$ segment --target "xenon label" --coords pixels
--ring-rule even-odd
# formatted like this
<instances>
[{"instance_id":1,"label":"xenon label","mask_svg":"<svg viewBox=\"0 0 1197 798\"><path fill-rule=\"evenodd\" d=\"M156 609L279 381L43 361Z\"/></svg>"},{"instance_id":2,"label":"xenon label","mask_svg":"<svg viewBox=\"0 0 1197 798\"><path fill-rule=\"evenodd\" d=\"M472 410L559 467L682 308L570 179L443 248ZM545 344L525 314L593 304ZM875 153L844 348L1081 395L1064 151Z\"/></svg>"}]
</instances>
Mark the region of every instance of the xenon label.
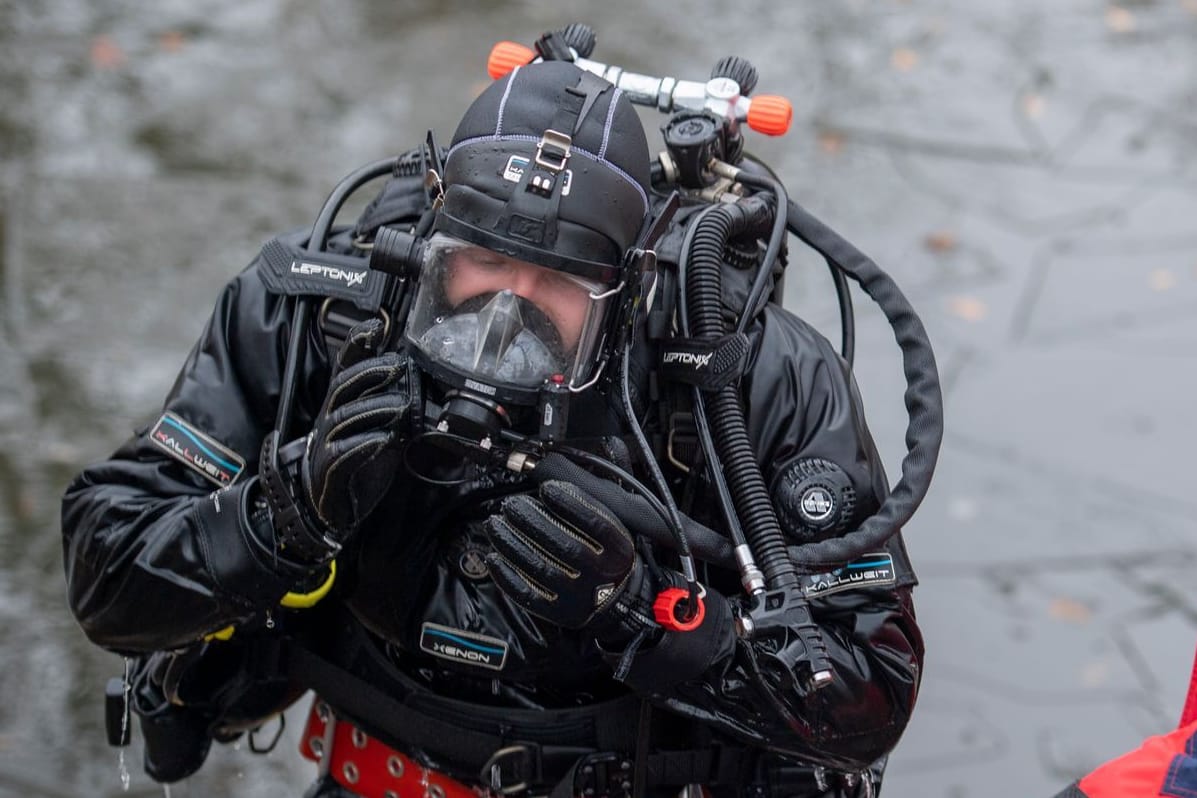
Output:
<instances>
[{"instance_id":1,"label":"xenon label","mask_svg":"<svg viewBox=\"0 0 1197 798\"><path fill-rule=\"evenodd\" d=\"M429 622L423 622L419 645L421 650L431 655L465 664L496 670L502 670L508 649L507 643L500 639L461 630Z\"/></svg>"}]
</instances>

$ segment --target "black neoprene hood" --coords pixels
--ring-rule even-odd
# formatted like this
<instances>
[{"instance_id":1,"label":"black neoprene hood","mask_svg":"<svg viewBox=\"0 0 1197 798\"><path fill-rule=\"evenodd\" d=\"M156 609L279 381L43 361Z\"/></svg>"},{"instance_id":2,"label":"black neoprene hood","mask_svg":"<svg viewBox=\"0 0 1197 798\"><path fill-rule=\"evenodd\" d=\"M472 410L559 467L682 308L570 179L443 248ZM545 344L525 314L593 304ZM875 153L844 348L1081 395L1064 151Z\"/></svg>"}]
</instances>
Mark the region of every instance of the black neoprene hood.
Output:
<instances>
[{"instance_id":1,"label":"black neoprene hood","mask_svg":"<svg viewBox=\"0 0 1197 798\"><path fill-rule=\"evenodd\" d=\"M434 228L506 255L611 284L618 280L623 256L636 242L649 212L649 151L643 127L628 99L616 87L568 62L546 62L519 67L484 90L466 112L455 133L445 167L445 196Z\"/></svg>"}]
</instances>

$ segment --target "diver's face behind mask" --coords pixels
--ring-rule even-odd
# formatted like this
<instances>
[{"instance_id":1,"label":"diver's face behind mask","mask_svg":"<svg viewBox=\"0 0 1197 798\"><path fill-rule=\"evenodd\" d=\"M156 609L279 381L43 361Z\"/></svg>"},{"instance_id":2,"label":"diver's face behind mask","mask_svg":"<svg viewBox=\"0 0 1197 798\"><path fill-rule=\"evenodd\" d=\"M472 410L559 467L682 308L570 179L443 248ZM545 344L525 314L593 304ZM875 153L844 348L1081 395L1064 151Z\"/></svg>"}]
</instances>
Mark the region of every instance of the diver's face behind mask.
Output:
<instances>
[{"instance_id":1,"label":"diver's face behind mask","mask_svg":"<svg viewBox=\"0 0 1197 798\"><path fill-rule=\"evenodd\" d=\"M602 340L606 306L615 292L577 276L508 257L438 232L429 242L406 329L406 337L430 363L462 378L500 389L536 390L550 379L578 390L590 379Z\"/></svg>"}]
</instances>

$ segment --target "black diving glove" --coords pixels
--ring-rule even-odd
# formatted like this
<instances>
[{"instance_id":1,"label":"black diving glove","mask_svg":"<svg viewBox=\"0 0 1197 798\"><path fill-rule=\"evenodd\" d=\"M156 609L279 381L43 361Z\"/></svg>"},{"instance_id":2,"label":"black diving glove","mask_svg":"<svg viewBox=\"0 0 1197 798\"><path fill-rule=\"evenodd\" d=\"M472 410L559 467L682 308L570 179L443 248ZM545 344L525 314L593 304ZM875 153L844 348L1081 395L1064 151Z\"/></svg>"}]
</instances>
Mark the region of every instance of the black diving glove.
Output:
<instances>
[{"instance_id":1,"label":"black diving glove","mask_svg":"<svg viewBox=\"0 0 1197 798\"><path fill-rule=\"evenodd\" d=\"M280 551L299 562L322 563L333 557L354 534L390 488L401 457L401 447L417 415L416 406L420 396L418 378L406 352L379 352L385 340L385 324L372 318L353 327L341 349L326 397L302 452L295 449L298 441L279 449L277 433L272 433L264 442L260 464L263 488L270 505Z\"/></svg>"},{"instance_id":2,"label":"black diving glove","mask_svg":"<svg viewBox=\"0 0 1197 798\"><path fill-rule=\"evenodd\" d=\"M493 579L510 599L529 612L560 627L590 630L603 645L619 645L656 626L652 617L653 581L637 553L631 534L609 509L575 484L549 480L540 486L539 499L522 494L506 498L501 509L484 524L494 551L487 556Z\"/></svg>"},{"instance_id":3,"label":"black diving glove","mask_svg":"<svg viewBox=\"0 0 1197 798\"><path fill-rule=\"evenodd\" d=\"M301 468L304 498L325 529L326 535L341 544L353 534L390 488L400 462L401 448L409 432L414 402L418 400L417 377L405 351L378 352L384 343L385 327L381 320L371 319L352 327L339 354L337 369L332 378L322 407L316 418Z\"/></svg>"}]
</instances>

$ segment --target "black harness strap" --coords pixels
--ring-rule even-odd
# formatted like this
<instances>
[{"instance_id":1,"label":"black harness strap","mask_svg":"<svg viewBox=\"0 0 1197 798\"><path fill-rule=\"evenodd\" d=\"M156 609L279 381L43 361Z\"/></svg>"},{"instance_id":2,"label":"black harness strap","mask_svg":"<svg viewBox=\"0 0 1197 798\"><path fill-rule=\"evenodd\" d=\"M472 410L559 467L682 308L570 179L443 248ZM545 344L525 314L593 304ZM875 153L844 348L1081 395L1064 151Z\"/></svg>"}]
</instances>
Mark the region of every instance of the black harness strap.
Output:
<instances>
[{"instance_id":1,"label":"black harness strap","mask_svg":"<svg viewBox=\"0 0 1197 798\"><path fill-rule=\"evenodd\" d=\"M327 297L317 311L316 317L318 327L323 336L330 364L336 363L340 350L347 339L351 329L359 323L371 318L380 318L384 324L383 340L389 340L391 321L390 315L383 306L372 312L363 311L350 303L333 297Z\"/></svg>"},{"instance_id":2,"label":"black harness strap","mask_svg":"<svg viewBox=\"0 0 1197 798\"><path fill-rule=\"evenodd\" d=\"M301 683L316 692L322 699L348 716L368 733L396 748L422 748L449 758L459 763L484 761L507 742L498 736L465 729L414 709L301 646L289 645L287 651L288 672ZM386 727L402 729L404 740L398 740L374 719L386 717Z\"/></svg>"},{"instance_id":3,"label":"black harness strap","mask_svg":"<svg viewBox=\"0 0 1197 798\"><path fill-rule=\"evenodd\" d=\"M401 751L419 749L446 766L445 771L464 780L487 783L501 773L503 783L518 781L541 786L556 785L552 794L572 795L598 777L618 788L626 777L630 796L632 774L622 763L630 764L632 751L640 754L644 785L679 787L688 784L736 784L751 776L752 758L744 748L717 746L703 749L644 753L649 747L637 745L641 725L635 722L643 701L633 696L585 708L537 711L473 706L471 716L465 717L459 702L424 691L392 694L295 641L287 641L283 658L290 677L312 691L368 734ZM581 723L562 723L577 718Z\"/></svg>"},{"instance_id":4,"label":"black harness strap","mask_svg":"<svg viewBox=\"0 0 1197 798\"><path fill-rule=\"evenodd\" d=\"M554 776L564 772L580 755L595 751L631 751L635 740L635 718L641 699L631 695L591 706L549 710L535 710L483 706L439 696L398 672L383 656L346 617L335 616L329 620L339 630L337 640L325 641L318 649L289 639L284 659L290 678L310 689L372 736L399 750L416 748L455 766L449 769L455 776L477 779L480 768L502 749L520 748L520 755L509 758L523 774Z\"/></svg>"},{"instance_id":5,"label":"black harness strap","mask_svg":"<svg viewBox=\"0 0 1197 798\"><path fill-rule=\"evenodd\" d=\"M535 158L528 163L504 210L496 227L509 236L532 244L543 249L552 249L557 240L559 208L569 175L567 167L573 137L602 94L613 88L611 84L588 72L583 72L577 83L560 96L553 119L541 138Z\"/></svg>"},{"instance_id":6,"label":"black harness strap","mask_svg":"<svg viewBox=\"0 0 1197 798\"><path fill-rule=\"evenodd\" d=\"M713 748L702 750L664 751L650 754L645 758L643 783L638 779L633 787L632 776L621 770L600 773L595 761L588 757L579 758L558 781L549 794L549 798L572 798L603 793L609 796L624 794L639 798L646 787L663 787L676 790L690 784L739 787L748 784L755 775L756 759L743 748Z\"/></svg>"}]
</instances>

